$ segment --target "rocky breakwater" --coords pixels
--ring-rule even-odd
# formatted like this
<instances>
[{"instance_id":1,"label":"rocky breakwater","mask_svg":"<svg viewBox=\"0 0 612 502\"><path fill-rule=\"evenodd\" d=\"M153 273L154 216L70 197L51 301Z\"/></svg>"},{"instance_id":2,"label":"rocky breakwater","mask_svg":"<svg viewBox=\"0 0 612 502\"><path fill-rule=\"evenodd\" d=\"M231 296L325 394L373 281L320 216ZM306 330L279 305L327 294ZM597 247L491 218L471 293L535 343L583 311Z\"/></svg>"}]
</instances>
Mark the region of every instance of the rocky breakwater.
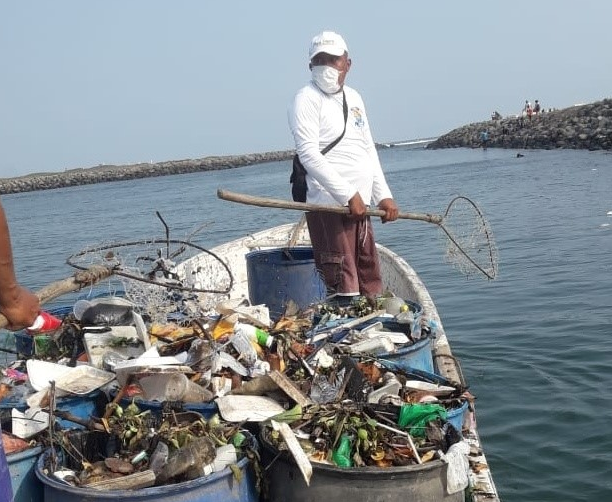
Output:
<instances>
[{"instance_id":1,"label":"rocky breakwater","mask_svg":"<svg viewBox=\"0 0 612 502\"><path fill-rule=\"evenodd\" d=\"M466 147L476 148L483 147L482 134L485 130L488 134L487 147L522 149L551 149L564 148L569 149L612 150L612 99L606 99L601 101L538 114L530 118L526 116L504 118L500 120L492 120L470 124L453 130L428 145L430 149L443 148Z\"/></svg>"},{"instance_id":2,"label":"rocky breakwater","mask_svg":"<svg viewBox=\"0 0 612 502\"><path fill-rule=\"evenodd\" d=\"M0 179L0 194L7 194L51 189L89 184L178 174L182 174L214 170L228 169L270 162L286 160L293 156L294 151L277 151L272 152L230 156L213 156L200 159L191 159L153 163L145 163L126 165L103 165L95 167L75 169L54 173L40 173L14 178Z\"/></svg>"}]
</instances>

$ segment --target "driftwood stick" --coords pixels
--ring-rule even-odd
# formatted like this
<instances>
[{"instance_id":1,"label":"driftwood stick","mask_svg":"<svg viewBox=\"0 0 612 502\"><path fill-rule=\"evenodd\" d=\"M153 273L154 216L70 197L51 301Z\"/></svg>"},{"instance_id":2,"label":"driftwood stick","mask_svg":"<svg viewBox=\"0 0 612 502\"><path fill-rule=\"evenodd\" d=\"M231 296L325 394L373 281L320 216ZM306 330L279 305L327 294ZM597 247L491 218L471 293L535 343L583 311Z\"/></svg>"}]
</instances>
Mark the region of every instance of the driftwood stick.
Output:
<instances>
[{"instance_id":1,"label":"driftwood stick","mask_svg":"<svg viewBox=\"0 0 612 502\"><path fill-rule=\"evenodd\" d=\"M85 487L103 491L114 490L135 490L154 486L156 478L155 473L151 470L146 470L144 471L138 472L118 478L109 479L95 482L85 485Z\"/></svg>"},{"instance_id":2,"label":"driftwood stick","mask_svg":"<svg viewBox=\"0 0 612 502\"><path fill-rule=\"evenodd\" d=\"M36 292L41 304L44 304L64 294L77 291L83 288L94 284L101 280L110 276L113 274L113 268L100 265L96 265L84 270L77 271L73 276L60 280L56 281L44 287ZM7 319L0 313L0 328L4 328L7 324Z\"/></svg>"}]
</instances>

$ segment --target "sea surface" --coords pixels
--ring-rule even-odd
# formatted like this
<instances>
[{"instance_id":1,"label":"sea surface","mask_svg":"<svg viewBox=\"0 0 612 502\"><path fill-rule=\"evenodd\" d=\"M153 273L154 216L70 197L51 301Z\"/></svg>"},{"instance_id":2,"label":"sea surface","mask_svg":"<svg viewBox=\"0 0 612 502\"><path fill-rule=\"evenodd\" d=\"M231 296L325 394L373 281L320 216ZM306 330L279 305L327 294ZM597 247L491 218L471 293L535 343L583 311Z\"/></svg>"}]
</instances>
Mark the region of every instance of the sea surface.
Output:
<instances>
[{"instance_id":1,"label":"sea surface","mask_svg":"<svg viewBox=\"0 0 612 502\"><path fill-rule=\"evenodd\" d=\"M522 151L490 149L486 151L461 149L429 151L417 145L382 149L379 155L398 204L403 210L441 213L454 195L466 195L478 203L491 224L499 251L499 277L494 281L462 275L444 260L445 242L434 225L406 220L375 226L378 241L405 257L422 277L436 303L455 355L459 358L472 393L477 396L477 419L485 450L500 496L505 502L612 501L612 153L575 151ZM85 186L3 196L2 201L9 218L18 278L34 290L74 272L64 261L79 249L101 243L163 237L164 229L154 212L159 211L169 226L171 238L183 239L205 224L192 240L205 248L277 224L295 221L299 215L293 211L243 206L216 199L217 188L276 198L288 197L290 162L278 162L236 169Z\"/></svg>"}]
</instances>

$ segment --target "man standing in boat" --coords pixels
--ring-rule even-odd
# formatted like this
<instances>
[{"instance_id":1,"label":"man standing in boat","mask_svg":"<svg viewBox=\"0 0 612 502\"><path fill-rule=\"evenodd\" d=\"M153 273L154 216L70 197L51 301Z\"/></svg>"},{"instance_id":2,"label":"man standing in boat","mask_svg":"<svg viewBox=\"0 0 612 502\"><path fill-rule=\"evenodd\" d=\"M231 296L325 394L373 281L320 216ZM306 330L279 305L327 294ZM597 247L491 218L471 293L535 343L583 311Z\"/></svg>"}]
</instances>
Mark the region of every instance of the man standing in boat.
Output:
<instances>
[{"instance_id":1,"label":"man standing in boat","mask_svg":"<svg viewBox=\"0 0 612 502\"><path fill-rule=\"evenodd\" d=\"M31 326L38 314L40 306L38 298L32 293L18 284L15 277L9 231L3 207L0 202L0 312L8 319L8 328L15 330ZM8 502L13 500L10 475L2 442L2 436L0 430L0 502Z\"/></svg>"},{"instance_id":2,"label":"man standing in boat","mask_svg":"<svg viewBox=\"0 0 612 502\"><path fill-rule=\"evenodd\" d=\"M348 297L356 295L374 296L382 293L383 288L371 221L366 212L371 203L385 212L381 222L395 221L398 216L398 209L384 176L369 126L362 98L357 91L345 85L346 76L351 66L346 43L338 33L325 31L312 39L309 51L309 67L311 71L311 81L297 92L289 112L289 123L299 158L306 171L307 194L306 199L308 203L348 206L350 215L310 211L306 216L317 268L321 272L330 293ZM321 152L332 143L334 148Z\"/></svg>"}]
</instances>

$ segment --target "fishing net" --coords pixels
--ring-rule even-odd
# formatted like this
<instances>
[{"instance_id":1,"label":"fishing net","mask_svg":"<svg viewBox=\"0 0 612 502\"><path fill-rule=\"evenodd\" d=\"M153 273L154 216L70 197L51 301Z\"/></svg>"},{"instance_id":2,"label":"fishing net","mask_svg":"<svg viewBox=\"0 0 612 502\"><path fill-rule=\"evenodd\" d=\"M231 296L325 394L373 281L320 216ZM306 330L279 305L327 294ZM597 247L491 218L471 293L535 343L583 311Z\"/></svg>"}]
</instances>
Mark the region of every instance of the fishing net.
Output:
<instances>
[{"instance_id":1,"label":"fishing net","mask_svg":"<svg viewBox=\"0 0 612 502\"><path fill-rule=\"evenodd\" d=\"M121 284L124 296L133 303L137 312L155 322L166 322L171 315L179 314L184 318L198 318L213 306L219 298L226 298L233 285L233 277L231 271L222 259L209 250L190 242L172 239L149 239L138 241L105 243L86 248L68 258L67 263L75 268L85 270L94 265L104 265L113 269L114 275Z\"/></svg>"},{"instance_id":2,"label":"fishing net","mask_svg":"<svg viewBox=\"0 0 612 502\"><path fill-rule=\"evenodd\" d=\"M498 269L498 255L491 228L483 214L476 204L468 198L463 196L457 196L449 204L439 222L433 222L438 224L446 239L446 258L449 263L466 276L470 276L478 273L482 273L492 280L496 277Z\"/></svg>"}]
</instances>

